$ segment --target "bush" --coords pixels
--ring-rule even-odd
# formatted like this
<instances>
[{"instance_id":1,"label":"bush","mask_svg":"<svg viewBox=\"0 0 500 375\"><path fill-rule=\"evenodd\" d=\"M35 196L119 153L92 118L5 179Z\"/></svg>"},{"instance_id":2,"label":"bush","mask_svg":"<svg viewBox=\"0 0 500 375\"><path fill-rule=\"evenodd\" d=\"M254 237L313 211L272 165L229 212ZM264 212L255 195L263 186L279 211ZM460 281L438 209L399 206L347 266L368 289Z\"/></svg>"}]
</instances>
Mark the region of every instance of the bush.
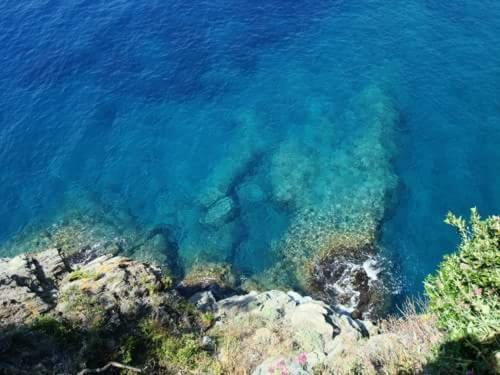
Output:
<instances>
[{"instance_id":1,"label":"bush","mask_svg":"<svg viewBox=\"0 0 500 375\"><path fill-rule=\"evenodd\" d=\"M445 222L456 228L460 237L460 244L456 253L446 256L440 265L436 274L428 277L424 284L430 311L437 316L439 326L446 334L448 343L456 343L448 346L455 353L444 353L443 357L451 361L455 360L459 371L474 369L481 371L492 368L494 353L500 346L500 241L500 217L493 216L481 221L476 209L472 209L469 225L463 219L449 213Z\"/></svg>"},{"instance_id":2,"label":"bush","mask_svg":"<svg viewBox=\"0 0 500 375\"><path fill-rule=\"evenodd\" d=\"M218 363L202 348L200 342L201 338L195 332L175 333L161 322L154 319L145 319L138 324L138 330L122 337L118 354L118 360L126 364L138 365L142 367L145 363L151 366L151 370L157 373L191 373L195 374L202 373L219 374Z\"/></svg>"},{"instance_id":3,"label":"bush","mask_svg":"<svg viewBox=\"0 0 500 375\"><path fill-rule=\"evenodd\" d=\"M49 315L43 315L36 318L31 324L30 328L34 331L45 335L54 339L58 342L65 345L71 345L79 342L81 338L81 333L67 321L63 320L59 320Z\"/></svg>"}]
</instances>

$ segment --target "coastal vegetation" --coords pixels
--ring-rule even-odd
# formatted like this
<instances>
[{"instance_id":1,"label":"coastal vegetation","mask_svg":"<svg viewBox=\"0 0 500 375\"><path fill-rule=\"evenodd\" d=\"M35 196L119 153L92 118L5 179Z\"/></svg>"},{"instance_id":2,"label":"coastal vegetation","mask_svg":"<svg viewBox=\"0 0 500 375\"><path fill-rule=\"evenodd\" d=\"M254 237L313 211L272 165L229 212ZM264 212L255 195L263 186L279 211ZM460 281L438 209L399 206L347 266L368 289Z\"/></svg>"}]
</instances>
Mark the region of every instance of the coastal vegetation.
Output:
<instances>
[{"instance_id":1,"label":"coastal vegetation","mask_svg":"<svg viewBox=\"0 0 500 375\"><path fill-rule=\"evenodd\" d=\"M116 256L103 256L87 260L89 254L79 253L84 260L71 268L61 251L51 250L23 258L22 256L0 263L2 278L0 297L9 299L2 302L0 336L0 372L17 374L18 368L45 375L54 371L83 374L92 373L92 369L115 368L123 373L186 374L375 374L493 374L499 371L500 325L500 216L491 216L483 220L473 208L469 222L450 213L445 221L457 230L460 240L457 250L446 257L435 272L425 280L425 300L418 302L406 302L398 316L389 316L375 321L347 312L340 305L328 304L291 292L275 291L243 293L234 288L238 276L224 264L192 267L183 280L177 280L169 274L147 264ZM13 288L17 299L13 303L8 296L8 288ZM39 264L43 272L29 270L32 263ZM23 297L22 292L27 286L29 297Z\"/></svg>"},{"instance_id":2,"label":"coastal vegetation","mask_svg":"<svg viewBox=\"0 0 500 375\"><path fill-rule=\"evenodd\" d=\"M468 223L462 218L449 213L445 221L456 229L460 237L460 242L457 252L447 255L435 274L428 277L425 283L425 290L428 301L429 311L437 317L437 325L445 334L445 342L439 352L439 360L436 364L440 369L458 373L472 369L477 373L485 373L494 366L495 361L499 361L500 351L500 216L492 216L482 221L476 209L472 209L470 219Z\"/></svg>"}]
</instances>

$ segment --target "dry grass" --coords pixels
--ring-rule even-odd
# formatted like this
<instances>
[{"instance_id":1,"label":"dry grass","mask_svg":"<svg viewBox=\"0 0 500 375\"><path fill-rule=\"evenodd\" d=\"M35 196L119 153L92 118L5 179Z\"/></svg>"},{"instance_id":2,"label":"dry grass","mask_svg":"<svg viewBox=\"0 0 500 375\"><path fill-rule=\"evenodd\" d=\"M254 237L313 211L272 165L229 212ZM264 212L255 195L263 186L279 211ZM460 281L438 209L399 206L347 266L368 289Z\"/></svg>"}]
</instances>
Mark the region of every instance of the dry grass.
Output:
<instances>
[{"instance_id":1,"label":"dry grass","mask_svg":"<svg viewBox=\"0 0 500 375\"><path fill-rule=\"evenodd\" d=\"M289 353L293 350L291 336L285 334L286 330L283 326L274 326L256 317L252 317L232 320L223 325L220 329L215 328L213 332L217 336L218 347L217 354L219 363L223 374L245 375L249 374L265 359Z\"/></svg>"},{"instance_id":2,"label":"dry grass","mask_svg":"<svg viewBox=\"0 0 500 375\"><path fill-rule=\"evenodd\" d=\"M381 323L380 333L358 343L344 352L344 356L336 358L328 363L329 373L342 374L418 374L423 373L426 365L433 357L433 350L443 337L436 326L436 318L429 314L418 314L418 303L408 301L402 309L402 318L390 317Z\"/></svg>"}]
</instances>

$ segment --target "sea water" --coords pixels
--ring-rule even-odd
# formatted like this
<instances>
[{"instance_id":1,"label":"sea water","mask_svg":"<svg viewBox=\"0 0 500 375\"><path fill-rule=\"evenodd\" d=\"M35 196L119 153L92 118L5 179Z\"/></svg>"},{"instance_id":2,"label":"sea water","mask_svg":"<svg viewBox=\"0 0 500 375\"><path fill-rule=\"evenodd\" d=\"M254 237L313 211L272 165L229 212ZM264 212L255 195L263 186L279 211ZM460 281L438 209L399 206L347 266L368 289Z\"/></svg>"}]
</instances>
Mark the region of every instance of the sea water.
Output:
<instances>
[{"instance_id":1,"label":"sea water","mask_svg":"<svg viewBox=\"0 0 500 375\"><path fill-rule=\"evenodd\" d=\"M182 263L228 262L249 278L273 268L285 256L306 257L331 234L350 229L374 232L380 253L391 263L392 279L399 280L401 296L420 294L423 279L457 243L452 231L442 223L447 210L464 215L475 205L483 215L500 213L500 2L492 0L444 2L422 0L318 1L147 1L116 0L110 1L4 0L0 7L0 242L6 242L33 225L48 225L69 210L95 204L127 212L139 228L168 224L174 229ZM14 252L30 251L19 246Z\"/></svg>"}]
</instances>

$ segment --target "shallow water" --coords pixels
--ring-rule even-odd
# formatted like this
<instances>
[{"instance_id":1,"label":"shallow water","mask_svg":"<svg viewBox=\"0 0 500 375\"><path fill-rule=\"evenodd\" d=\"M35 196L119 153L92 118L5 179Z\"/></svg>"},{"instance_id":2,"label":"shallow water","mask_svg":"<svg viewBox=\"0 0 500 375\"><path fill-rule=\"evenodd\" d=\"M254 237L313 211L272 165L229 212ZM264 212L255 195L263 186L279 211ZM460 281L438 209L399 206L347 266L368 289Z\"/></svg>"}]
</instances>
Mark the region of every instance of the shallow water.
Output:
<instances>
[{"instance_id":1,"label":"shallow water","mask_svg":"<svg viewBox=\"0 0 500 375\"><path fill-rule=\"evenodd\" d=\"M483 215L500 212L500 2L494 1L448 3L425 1L252 1L171 2L94 1L62 2L54 0L23 2L7 0L0 4L0 83L0 238L6 240L31 223L51 220L70 207L87 204L81 193L89 193L101 203L128 210L138 226L149 227L166 223L175 226L183 263L201 260L232 262L240 272L253 276L274 265L285 238L297 239L299 252L309 248L302 241L313 232L366 225L379 228L381 252L393 261L393 277L401 281L401 296L420 293L423 278L454 245L454 234L441 221L448 210L467 215L468 207L477 206ZM207 217L207 210L223 196L229 197L231 209L227 217Z\"/></svg>"}]
</instances>

